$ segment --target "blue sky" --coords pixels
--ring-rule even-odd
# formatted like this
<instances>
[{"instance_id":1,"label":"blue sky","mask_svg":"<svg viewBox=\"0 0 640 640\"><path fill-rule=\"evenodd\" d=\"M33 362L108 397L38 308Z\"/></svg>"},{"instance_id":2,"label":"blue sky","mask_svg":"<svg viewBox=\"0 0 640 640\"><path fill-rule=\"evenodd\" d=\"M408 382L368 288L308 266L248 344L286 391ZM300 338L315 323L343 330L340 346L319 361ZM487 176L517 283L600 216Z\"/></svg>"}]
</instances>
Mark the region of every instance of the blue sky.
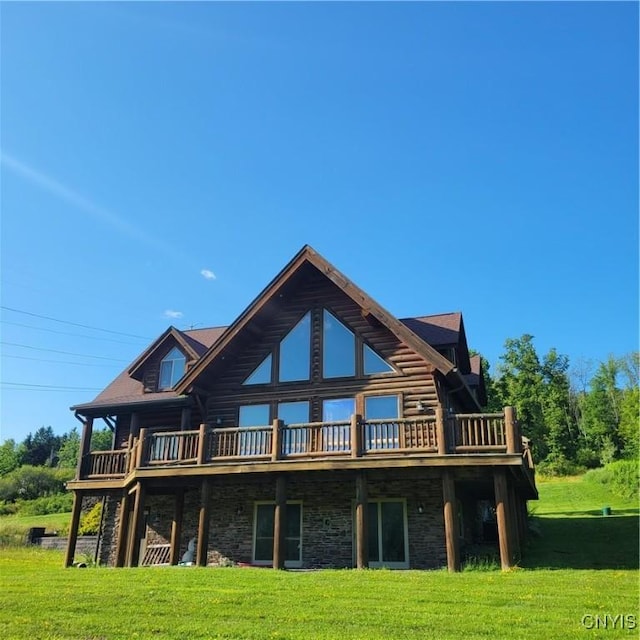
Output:
<instances>
[{"instance_id":1,"label":"blue sky","mask_svg":"<svg viewBox=\"0 0 640 640\"><path fill-rule=\"evenodd\" d=\"M638 348L638 4L581 2L497 3L4 3L0 8L1 288L2 349L0 439L19 439L47 424L60 434L77 424L68 406L89 400L171 323L180 328L228 325L305 242L310 244L397 317L462 310L470 345L485 354L495 369L506 338L532 333L540 355L553 346L573 360L621 355ZM36 316L108 330L97 331Z\"/></svg>"}]
</instances>

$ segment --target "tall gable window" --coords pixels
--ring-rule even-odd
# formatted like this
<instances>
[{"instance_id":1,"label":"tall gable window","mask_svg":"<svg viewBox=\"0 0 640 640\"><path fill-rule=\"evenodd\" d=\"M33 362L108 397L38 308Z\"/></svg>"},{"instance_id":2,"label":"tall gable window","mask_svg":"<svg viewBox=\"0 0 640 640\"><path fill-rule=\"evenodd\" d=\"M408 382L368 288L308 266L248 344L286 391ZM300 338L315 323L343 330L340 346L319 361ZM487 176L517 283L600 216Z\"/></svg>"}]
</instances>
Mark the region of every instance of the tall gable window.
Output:
<instances>
[{"instance_id":1,"label":"tall gable window","mask_svg":"<svg viewBox=\"0 0 640 640\"><path fill-rule=\"evenodd\" d=\"M158 387L159 390L165 390L173 388L183 375L185 371L186 359L182 352L178 348L174 347L162 360L160 364L160 371Z\"/></svg>"},{"instance_id":2,"label":"tall gable window","mask_svg":"<svg viewBox=\"0 0 640 640\"><path fill-rule=\"evenodd\" d=\"M355 348L355 335L329 312L325 309L323 313L323 377L326 378L355 376L356 369Z\"/></svg>"},{"instance_id":3,"label":"tall gable window","mask_svg":"<svg viewBox=\"0 0 640 640\"><path fill-rule=\"evenodd\" d=\"M326 309L322 309L322 314L308 311L248 376L242 384L247 385L270 384L276 382L302 382L311 380L312 343L319 343L318 353L314 353L314 358L322 362L320 378L326 379L369 376L378 374L395 373L395 369L332 313Z\"/></svg>"},{"instance_id":4,"label":"tall gable window","mask_svg":"<svg viewBox=\"0 0 640 640\"><path fill-rule=\"evenodd\" d=\"M305 315L285 337L280 343L279 364L279 380L283 382L305 380L309 380L310 376L310 366L311 316L310 311L305 314Z\"/></svg>"}]
</instances>

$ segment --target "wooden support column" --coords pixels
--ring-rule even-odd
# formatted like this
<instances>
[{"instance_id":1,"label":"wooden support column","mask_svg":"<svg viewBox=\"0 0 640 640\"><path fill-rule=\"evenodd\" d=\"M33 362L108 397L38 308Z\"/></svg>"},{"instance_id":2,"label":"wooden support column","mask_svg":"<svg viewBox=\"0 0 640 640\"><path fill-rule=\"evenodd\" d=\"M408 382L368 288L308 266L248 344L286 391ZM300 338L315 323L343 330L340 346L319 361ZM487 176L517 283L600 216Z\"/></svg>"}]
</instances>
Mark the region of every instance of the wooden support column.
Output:
<instances>
[{"instance_id":1,"label":"wooden support column","mask_svg":"<svg viewBox=\"0 0 640 640\"><path fill-rule=\"evenodd\" d=\"M135 437L138 437L140 429L139 424L139 414L136 412L132 412L130 419L130 434Z\"/></svg>"},{"instance_id":2,"label":"wooden support column","mask_svg":"<svg viewBox=\"0 0 640 640\"><path fill-rule=\"evenodd\" d=\"M205 461L206 453L206 423L201 423L199 427L198 447L197 456L197 465L203 465Z\"/></svg>"},{"instance_id":3,"label":"wooden support column","mask_svg":"<svg viewBox=\"0 0 640 640\"><path fill-rule=\"evenodd\" d=\"M87 466L89 458L93 424L93 418L89 417L86 420L82 431L76 477L81 480L88 471Z\"/></svg>"},{"instance_id":4,"label":"wooden support column","mask_svg":"<svg viewBox=\"0 0 640 640\"><path fill-rule=\"evenodd\" d=\"M276 477L276 500L274 518L273 569L285 569L285 564L286 548L285 544L286 528L286 476L281 474Z\"/></svg>"},{"instance_id":5,"label":"wooden support column","mask_svg":"<svg viewBox=\"0 0 640 640\"><path fill-rule=\"evenodd\" d=\"M180 542L182 530L184 499L184 489L178 489L175 496L174 511L171 530L171 536L170 565L177 565L180 558Z\"/></svg>"},{"instance_id":6,"label":"wooden support column","mask_svg":"<svg viewBox=\"0 0 640 640\"><path fill-rule=\"evenodd\" d=\"M361 569L368 568L369 564L368 533L368 511L367 507L368 499L368 494L367 479L364 472L359 472L356 477L356 568Z\"/></svg>"},{"instance_id":7,"label":"wooden support column","mask_svg":"<svg viewBox=\"0 0 640 640\"><path fill-rule=\"evenodd\" d=\"M458 517L456 504L455 484L453 470L444 468L442 477L443 485L444 517L445 533L447 559L447 564L449 572L455 572L460 570L459 544L458 527Z\"/></svg>"},{"instance_id":8,"label":"wooden support column","mask_svg":"<svg viewBox=\"0 0 640 640\"><path fill-rule=\"evenodd\" d=\"M362 442L361 415L353 414L350 419L350 429L351 451L351 457L354 458L361 457L363 448Z\"/></svg>"},{"instance_id":9,"label":"wooden support column","mask_svg":"<svg viewBox=\"0 0 640 640\"><path fill-rule=\"evenodd\" d=\"M68 567L72 565L74 560L79 525L82 506L82 494L78 491L74 491L71 523L68 538L65 560L65 567Z\"/></svg>"},{"instance_id":10,"label":"wooden support column","mask_svg":"<svg viewBox=\"0 0 640 640\"><path fill-rule=\"evenodd\" d=\"M207 478L202 479L201 496L201 500L199 516L196 563L199 566L206 566L207 562L210 510L211 486L211 480Z\"/></svg>"},{"instance_id":11,"label":"wooden support column","mask_svg":"<svg viewBox=\"0 0 640 640\"><path fill-rule=\"evenodd\" d=\"M500 468L494 469L494 487L496 507L496 512L501 566L503 570L508 570L512 565L512 556L511 540L512 538L510 530L511 524L510 519L509 494L505 470Z\"/></svg>"},{"instance_id":12,"label":"wooden support column","mask_svg":"<svg viewBox=\"0 0 640 640\"><path fill-rule=\"evenodd\" d=\"M445 455L448 451L448 447L445 428L444 412L442 406L438 406L435 411L436 419L437 447L439 455Z\"/></svg>"},{"instance_id":13,"label":"wooden support column","mask_svg":"<svg viewBox=\"0 0 640 640\"><path fill-rule=\"evenodd\" d=\"M138 446L136 453L136 468L141 468L146 461L146 438L147 428L141 428L139 432Z\"/></svg>"},{"instance_id":14,"label":"wooden support column","mask_svg":"<svg viewBox=\"0 0 640 640\"><path fill-rule=\"evenodd\" d=\"M282 444L282 435L283 421L276 418L273 420L272 427L272 449L271 453L272 457L272 461L276 461L281 458Z\"/></svg>"},{"instance_id":15,"label":"wooden support column","mask_svg":"<svg viewBox=\"0 0 640 640\"><path fill-rule=\"evenodd\" d=\"M116 567L121 567L125 566L126 561L129 524L129 520L131 501L129 493L125 490L120 501L120 509L116 548Z\"/></svg>"},{"instance_id":16,"label":"wooden support column","mask_svg":"<svg viewBox=\"0 0 640 640\"><path fill-rule=\"evenodd\" d=\"M139 558L140 544L143 533L144 521L144 511L145 489L141 482L137 482L135 492L135 496L132 520L130 527L131 533L129 540L129 547L127 555L127 563L129 567L134 567L139 565Z\"/></svg>"}]
</instances>

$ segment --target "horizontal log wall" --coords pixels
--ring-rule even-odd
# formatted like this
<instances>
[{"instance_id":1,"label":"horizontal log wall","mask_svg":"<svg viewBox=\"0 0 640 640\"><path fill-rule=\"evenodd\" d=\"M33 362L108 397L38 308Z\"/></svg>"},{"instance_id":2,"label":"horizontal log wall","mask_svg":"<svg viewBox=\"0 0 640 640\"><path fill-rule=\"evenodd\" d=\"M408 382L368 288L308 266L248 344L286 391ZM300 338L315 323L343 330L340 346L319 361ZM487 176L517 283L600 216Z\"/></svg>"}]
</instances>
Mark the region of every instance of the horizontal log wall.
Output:
<instances>
[{"instance_id":1,"label":"horizontal log wall","mask_svg":"<svg viewBox=\"0 0 640 640\"><path fill-rule=\"evenodd\" d=\"M418 415L417 401L433 408L437 405L437 394L431 366L371 317L367 318L361 307L309 265L302 288L297 288L294 281L252 323L245 332L248 337L235 351L235 355L226 355L223 367L219 364L212 373L209 400L207 404L207 422L215 426L236 426L238 418L238 405L243 404L278 401L311 400L311 421L322 420L322 400L326 398L353 397L362 394L399 394L402 399L402 416L407 417ZM385 374L349 379L322 379L321 360L322 337L319 330L322 308L326 308L396 369L398 374ZM310 308L314 313L313 323L311 366L311 380L281 385L243 386L243 382ZM362 413L363 407L358 405L357 411Z\"/></svg>"}]
</instances>

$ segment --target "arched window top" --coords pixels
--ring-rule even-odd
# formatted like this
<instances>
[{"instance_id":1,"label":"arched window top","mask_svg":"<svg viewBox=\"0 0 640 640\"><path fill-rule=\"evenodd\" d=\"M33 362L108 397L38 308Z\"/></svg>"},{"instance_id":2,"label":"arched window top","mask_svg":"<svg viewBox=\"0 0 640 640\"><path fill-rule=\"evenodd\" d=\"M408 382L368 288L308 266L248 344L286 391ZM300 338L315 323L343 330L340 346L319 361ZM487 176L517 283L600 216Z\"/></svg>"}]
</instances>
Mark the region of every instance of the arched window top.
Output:
<instances>
[{"instance_id":1,"label":"arched window top","mask_svg":"<svg viewBox=\"0 0 640 640\"><path fill-rule=\"evenodd\" d=\"M183 353L177 347L173 347L169 352L162 360L160 364L160 370L158 388L160 390L165 390L173 388L180 379L184 375L186 363L186 359Z\"/></svg>"}]
</instances>

